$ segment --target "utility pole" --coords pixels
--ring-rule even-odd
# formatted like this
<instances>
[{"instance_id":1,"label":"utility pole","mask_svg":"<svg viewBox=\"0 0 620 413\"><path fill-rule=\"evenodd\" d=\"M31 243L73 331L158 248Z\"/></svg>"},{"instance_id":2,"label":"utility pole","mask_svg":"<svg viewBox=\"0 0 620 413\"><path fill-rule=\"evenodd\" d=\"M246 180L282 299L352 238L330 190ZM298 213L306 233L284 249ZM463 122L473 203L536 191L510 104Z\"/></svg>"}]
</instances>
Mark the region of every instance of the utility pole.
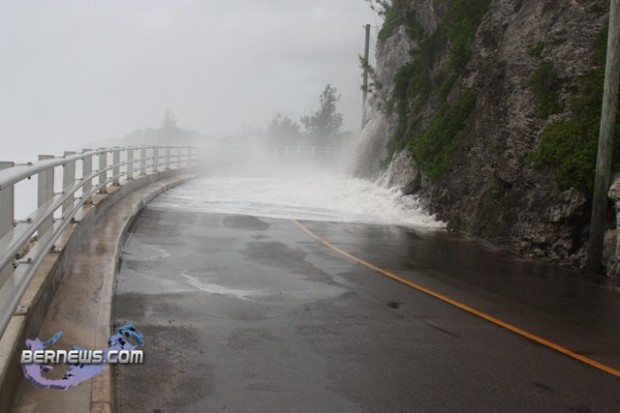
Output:
<instances>
[{"instance_id":1,"label":"utility pole","mask_svg":"<svg viewBox=\"0 0 620 413\"><path fill-rule=\"evenodd\" d=\"M369 48L370 28L370 24L365 24L365 48L363 62L363 88L362 125L362 129L367 121L366 104L368 89L368 80L369 58Z\"/></svg>"},{"instance_id":2,"label":"utility pole","mask_svg":"<svg viewBox=\"0 0 620 413\"><path fill-rule=\"evenodd\" d=\"M597 274L602 271L602 264L604 236L607 211L607 194L609 190L616 116L618 102L620 69L620 0L611 0L610 5L608 38L604 88L599 137L592 210L587 256L586 269L588 273Z\"/></svg>"}]
</instances>

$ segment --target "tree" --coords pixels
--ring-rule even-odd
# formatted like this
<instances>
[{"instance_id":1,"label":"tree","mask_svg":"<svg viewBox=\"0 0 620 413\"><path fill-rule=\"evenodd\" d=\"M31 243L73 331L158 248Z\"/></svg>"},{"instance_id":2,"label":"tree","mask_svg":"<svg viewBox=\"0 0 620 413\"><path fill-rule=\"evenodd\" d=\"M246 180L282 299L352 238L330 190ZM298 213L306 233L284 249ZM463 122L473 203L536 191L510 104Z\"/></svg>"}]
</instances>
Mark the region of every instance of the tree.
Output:
<instances>
[{"instance_id":1,"label":"tree","mask_svg":"<svg viewBox=\"0 0 620 413\"><path fill-rule=\"evenodd\" d=\"M162 124L162 129L165 130L169 130L176 129L177 121L177 119L172 110L173 109L167 109L165 113L164 118Z\"/></svg>"},{"instance_id":2,"label":"tree","mask_svg":"<svg viewBox=\"0 0 620 413\"><path fill-rule=\"evenodd\" d=\"M177 126L177 119L172 109L167 109L165 113L161 128L158 131L159 139L162 143L166 142L170 142L171 140L175 140L179 138L182 132Z\"/></svg>"},{"instance_id":3,"label":"tree","mask_svg":"<svg viewBox=\"0 0 620 413\"><path fill-rule=\"evenodd\" d=\"M298 139L300 136L300 125L289 118L288 116L278 113L271 122L268 128L268 135L276 145L289 145L296 144Z\"/></svg>"},{"instance_id":4,"label":"tree","mask_svg":"<svg viewBox=\"0 0 620 413\"><path fill-rule=\"evenodd\" d=\"M325 140L331 138L338 133L343 122L343 118L341 113L337 113L336 108L336 104L341 97L337 93L336 88L327 83L320 97L320 109L310 116L303 116L300 121L304 126L309 137L321 140Z\"/></svg>"}]
</instances>

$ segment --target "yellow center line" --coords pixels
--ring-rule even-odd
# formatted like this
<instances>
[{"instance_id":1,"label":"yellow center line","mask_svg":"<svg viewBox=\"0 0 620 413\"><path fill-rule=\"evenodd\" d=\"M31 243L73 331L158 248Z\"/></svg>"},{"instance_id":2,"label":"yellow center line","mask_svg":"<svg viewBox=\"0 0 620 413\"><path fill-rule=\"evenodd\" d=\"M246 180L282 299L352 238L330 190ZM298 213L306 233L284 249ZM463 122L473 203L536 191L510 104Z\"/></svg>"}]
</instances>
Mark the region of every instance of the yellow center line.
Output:
<instances>
[{"instance_id":1,"label":"yellow center line","mask_svg":"<svg viewBox=\"0 0 620 413\"><path fill-rule=\"evenodd\" d=\"M553 350L617 377L620 377L620 371L570 350L552 342L492 316L481 311L435 291L418 284L368 262L349 253L337 247L314 233L298 221L293 219L292 221L304 232L319 243L359 264L387 277L440 300L487 321Z\"/></svg>"}]
</instances>

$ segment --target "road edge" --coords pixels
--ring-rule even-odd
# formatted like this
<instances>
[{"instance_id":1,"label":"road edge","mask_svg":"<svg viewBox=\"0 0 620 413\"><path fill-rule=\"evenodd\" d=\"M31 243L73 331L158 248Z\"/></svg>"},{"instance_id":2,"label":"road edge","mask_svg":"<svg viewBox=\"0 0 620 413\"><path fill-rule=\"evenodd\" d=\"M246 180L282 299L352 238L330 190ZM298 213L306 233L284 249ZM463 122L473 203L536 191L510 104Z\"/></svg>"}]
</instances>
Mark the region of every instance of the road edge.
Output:
<instances>
[{"instance_id":1,"label":"road edge","mask_svg":"<svg viewBox=\"0 0 620 413\"><path fill-rule=\"evenodd\" d=\"M39 335L44 319L58 292L62 281L70 270L81 245L94 236L97 228L111 213L117 213L128 200L134 200L130 204L115 238L117 242L110 250L110 256L106 263L107 268L102 269L103 283L101 287L101 299L97 308L89 309L97 312L97 323L94 327L98 348L105 348L110 332L114 284L122 242L127 230L141 209L156 196L172 187L183 183L198 176L195 167L157 172L126 181L120 185L108 187L106 193L94 195L92 204L85 205L63 232L56 243L53 251L46 256L30 283L0 340L0 411L11 411L19 401L24 382L22 370L19 360L19 353L24 346L25 340ZM94 378L92 383L93 389L89 402L91 411L102 412L113 412L114 408L113 392L110 369L106 369L101 377Z\"/></svg>"}]
</instances>

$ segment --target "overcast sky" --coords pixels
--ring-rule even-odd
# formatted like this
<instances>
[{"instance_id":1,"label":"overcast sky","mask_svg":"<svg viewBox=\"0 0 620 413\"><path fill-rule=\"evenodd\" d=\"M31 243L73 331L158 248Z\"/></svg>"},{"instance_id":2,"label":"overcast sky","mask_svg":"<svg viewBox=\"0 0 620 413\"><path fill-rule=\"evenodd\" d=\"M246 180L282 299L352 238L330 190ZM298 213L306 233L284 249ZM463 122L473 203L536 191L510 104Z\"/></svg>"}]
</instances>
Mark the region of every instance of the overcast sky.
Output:
<instances>
[{"instance_id":1,"label":"overcast sky","mask_svg":"<svg viewBox=\"0 0 620 413\"><path fill-rule=\"evenodd\" d=\"M179 120L179 126L209 134L230 134L241 130L245 124L264 129L277 112L282 112L295 120L319 107L318 96L327 82L336 87L342 96L338 109L344 114L345 129L358 131L361 115L361 73L357 56L363 52L365 23L378 24L379 20L363 0L136 0L76 1L58 0L1 0L0 9L0 160L34 160L39 153L60 154L60 150L76 148L87 142L118 138L138 129L160 126L166 108L172 108Z\"/></svg>"}]
</instances>

